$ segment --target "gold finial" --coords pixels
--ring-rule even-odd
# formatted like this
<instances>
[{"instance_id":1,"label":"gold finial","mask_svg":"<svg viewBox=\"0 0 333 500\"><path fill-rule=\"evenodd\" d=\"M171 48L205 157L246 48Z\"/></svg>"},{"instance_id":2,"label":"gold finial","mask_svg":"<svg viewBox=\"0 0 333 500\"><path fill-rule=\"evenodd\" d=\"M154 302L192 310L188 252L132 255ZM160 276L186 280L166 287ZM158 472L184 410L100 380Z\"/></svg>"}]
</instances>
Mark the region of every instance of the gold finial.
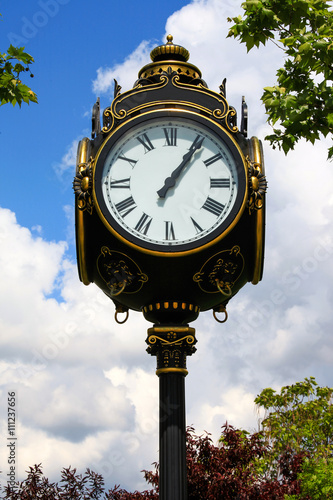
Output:
<instances>
[{"instance_id":1,"label":"gold finial","mask_svg":"<svg viewBox=\"0 0 333 500\"><path fill-rule=\"evenodd\" d=\"M161 75L161 73L171 70L178 73L179 76L186 79L193 79L191 80L201 79L201 72L197 67L187 62L190 56L189 50L179 45L174 44L173 37L170 33L166 38L167 39L166 43L155 48L151 51L150 56L153 62L143 67L138 74L139 78L150 78Z\"/></svg>"},{"instance_id":2,"label":"gold finial","mask_svg":"<svg viewBox=\"0 0 333 500\"><path fill-rule=\"evenodd\" d=\"M167 43L163 45L159 46L155 48L151 51L150 56L153 62L172 60L182 61L183 62L187 62L190 55L188 50L183 47L179 45L175 45L173 42L173 36L169 34L167 37Z\"/></svg>"}]
</instances>

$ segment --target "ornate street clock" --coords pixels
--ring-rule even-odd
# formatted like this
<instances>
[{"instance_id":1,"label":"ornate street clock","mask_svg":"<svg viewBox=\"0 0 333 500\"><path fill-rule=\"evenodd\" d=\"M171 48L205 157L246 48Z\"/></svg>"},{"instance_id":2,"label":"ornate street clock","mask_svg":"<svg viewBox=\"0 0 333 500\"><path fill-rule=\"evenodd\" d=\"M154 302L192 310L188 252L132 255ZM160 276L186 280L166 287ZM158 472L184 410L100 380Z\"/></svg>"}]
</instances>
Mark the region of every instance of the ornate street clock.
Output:
<instances>
[{"instance_id":1,"label":"ornate street clock","mask_svg":"<svg viewBox=\"0 0 333 500\"><path fill-rule=\"evenodd\" d=\"M133 89L122 93L116 82L114 99L110 107L104 110L102 128L100 124L99 100L94 107L92 140L85 138L79 144L76 176L74 182L76 197L76 223L78 266L81 280L86 284L94 282L115 302L117 315L130 309L143 312L146 318L156 324L184 324L195 319L201 311L212 309L215 313L225 311L226 302L248 281L256 284L262 278L264 237L264 195L266 188L261 145L257 138L246 139L247 108L243 101L241 130L237 127L235 110L226 101L224 84L218 94L208 89L198 68L187 62L189 55L187 50L173 43L170 35L166 44L155 48L151 53L152 63L142 68Z\"/></svg>"},{"instance_id":2,"label":"ornate street clock","mask_svg":"<svg viewBox=\"0 0 333 500\"><path fill-rule=\"evenodd\" d=\"M78 266L80 279L86 285L93 282L116 304L116 321L125 322L130 309L142 312L147 320L155 324L147 332L148 353L156 357L160 391L159 496L161 500L187 500L185 421L185 395L186 357L195 352L195 330L187 324L196 319L201 311L213 310L214 317L220 322L226 321L226 304L248 281L257 284L262 278L264 254L265 202L266 183L261 145L257 137L247 138L247 108L243 98L241 126L237 127L236 112L227 102L224 81L218 93L211 91L202 79L200 70L188 62L189 52L174 43L169 35L167 42L151 51L152 62L141 69L133 89L123 93L116 82L114 100L104 111L101 125L99 99L93 109L92 139L84 138L79 144L74 188L76 197L76 233Z\"/></svg>"}]
</instances>

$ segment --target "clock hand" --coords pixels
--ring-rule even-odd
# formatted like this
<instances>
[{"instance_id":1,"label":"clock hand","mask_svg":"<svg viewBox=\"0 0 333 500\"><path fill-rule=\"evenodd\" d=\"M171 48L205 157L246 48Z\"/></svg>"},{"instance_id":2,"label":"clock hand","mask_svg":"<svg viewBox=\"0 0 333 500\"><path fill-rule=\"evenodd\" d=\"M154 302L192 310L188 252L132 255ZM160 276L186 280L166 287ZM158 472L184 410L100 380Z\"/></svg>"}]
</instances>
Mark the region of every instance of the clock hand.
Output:
<instances>
[{"instance_id":1,"label":"clock hand","mask_svg":"<svg viewBox=\"0 0 333 500\"><path fill-rule=\"evenodd\" d=\"M182 161L178 167L171 173L171 176L165 179L164 185L160 190L156 191L160 198L165 198L167 192L171 187L175 186L176 180L192 157L196 150L201 148L202 144L204 140L204 136L198 141L193 143L190 148L189 152L184 155Z\"/></svg>"}]
</instances>

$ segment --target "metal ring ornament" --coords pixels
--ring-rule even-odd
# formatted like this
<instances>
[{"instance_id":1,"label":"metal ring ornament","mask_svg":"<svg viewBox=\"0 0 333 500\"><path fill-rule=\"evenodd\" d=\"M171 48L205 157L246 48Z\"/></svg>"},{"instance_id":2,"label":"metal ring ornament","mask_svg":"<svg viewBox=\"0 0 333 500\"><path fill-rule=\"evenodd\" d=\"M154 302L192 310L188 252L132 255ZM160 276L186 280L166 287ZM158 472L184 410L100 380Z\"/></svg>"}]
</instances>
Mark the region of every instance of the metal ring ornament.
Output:
<instances>
[{"instance_id":1,"label":"metal ring ornament","mask_svg":"<svg viewBox=\"0 0 333 500\"><path fill-rule=\"evenodd\" d=\"M217 278L216 281L216 285L218 289L222 294L223 295L227 297L231 297L232 293L232 291L230 285L225 285L225 287L227 290L227 292L225 292L222 288L220 283L221 283Z\"/></svg>"},{"instance_id":2,"label":"metal ring ornament","mask_svg":"<svg viewBox=\"0 0 333 500\"><path fill-rule=\"evenodd\" d=\"M126 282L124 281L122 284L121 289L119 291L115 292L112 291L112 289L111 289L111 293L110 293L112 298L117 296L121 294L124 290L126 286Z\"/></svg>"},{"instance_id":3,"label":"metal ring ornament","mask_svg":"<svg viewBox=\"0 0 333 500\"><path fill-rule=\"evenodd\" d=\"M219 323L224 323L226 322L228 318L228 314L225 307L224 307L220 309L222 310L215 311L217 310L213 310L213 316L215 320ZM217 317L217 313L219 312L224 312L225 316L222 320Z\"/></svg>"},{"instance_id":4,"label":"metal ring ornament","mask_svg":"<svg viewBox=\"0 0 333 500\"><path fill-rule=\"evenodd\" d=\"M129 316L129 312L128 310L116 309L115 316L115 321L119 324L124 324L127 320ZM126 315L124 319L122 321L118 319L118 314L120 314L121 313L125 313Z\"/></svg>"}]
</instances>

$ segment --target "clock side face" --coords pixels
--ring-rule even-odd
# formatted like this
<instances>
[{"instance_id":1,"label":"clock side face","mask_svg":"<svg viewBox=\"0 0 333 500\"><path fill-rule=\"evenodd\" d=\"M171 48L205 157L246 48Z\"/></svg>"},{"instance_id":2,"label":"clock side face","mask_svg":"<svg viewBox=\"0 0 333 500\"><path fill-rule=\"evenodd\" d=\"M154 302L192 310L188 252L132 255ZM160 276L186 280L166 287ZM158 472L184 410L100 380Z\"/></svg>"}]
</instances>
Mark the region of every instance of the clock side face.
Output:
<instances>
[{"instance_id":1,"label":"clock side face","mask_svg":"<svg viewBox=\"0 0 333 500\"><path fill-rule=\"evenodd\" d=\"M176 117L171 119L167 117L142 120L105 144L97 160L94 183L97 202L102 214L112 230L130 242L146 251L171 252L182 252L197 249L210 242L228 229L244 204L246 185L246 175L241 154L227 134L216 132L213 124L209 127L201 120Z\"/></svg>"}]
</instances>

